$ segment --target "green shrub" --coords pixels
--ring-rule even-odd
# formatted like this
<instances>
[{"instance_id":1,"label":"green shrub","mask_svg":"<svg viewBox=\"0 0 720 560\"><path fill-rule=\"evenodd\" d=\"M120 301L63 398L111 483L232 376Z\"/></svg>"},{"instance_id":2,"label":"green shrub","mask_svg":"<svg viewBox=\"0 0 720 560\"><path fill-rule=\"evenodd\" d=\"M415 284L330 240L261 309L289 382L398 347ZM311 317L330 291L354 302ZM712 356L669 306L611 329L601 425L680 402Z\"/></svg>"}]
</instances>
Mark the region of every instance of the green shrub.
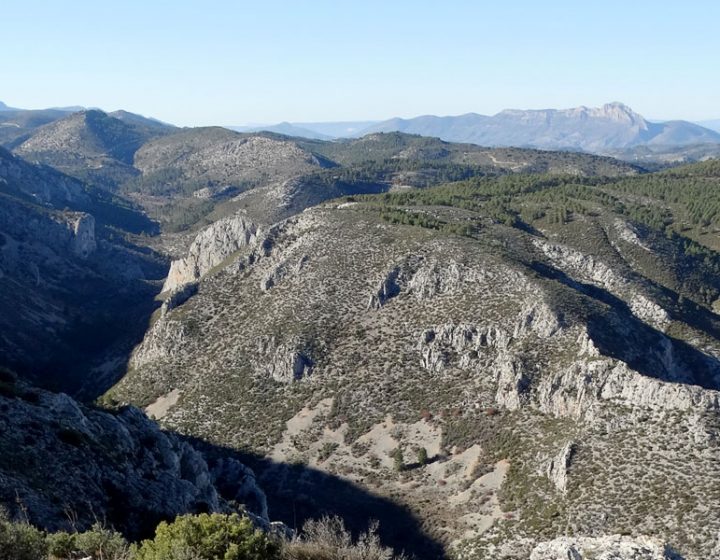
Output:
<instances>
[{"instance_id":1,"label":"green shrub","mask_svg":"<svg viewBox=\"0 0 720 560\"><path fill-rule=\"evenodd\" d=\"M135 547L134 560L272 560L281 558L279 545L262 532L256 529L248 518L237 515L209 514L179 516L173 523L162 522L157 528L154 540L144 540L139 547Z\"/></svg>"},{"instance_id":2,"label":"green shrub","mask_svg":"<svg viewBox=\"0 0 720 560\"><path fill-rule=\"evenodd\" d=\"M75 541L75 534L64 532L56 532L47 535L46 539L48 551L51 557L61 559L70 558L77 549Z\"/></svg>"},{"instance_id":3,"label":"green shrub","mask_svg":"<svg viewBox=\"0 0 720 560\"><path fill-rule=\"evenodd\" d=\"M77 549L85 555L101 560L122 560L128 557L129 552L128 548L128 544L120 534L108 529L104 528L99 524L95 524L89 531L75 535L75 542Z\"/></svg>"},{"instance_id":4,"label":"green shrub","mask_svg":"<svg viewBox=\"0 0 720 560\"><path fill-rule=\"evenodd\" d=\"M422 466L426 465L428 461L428 454L426 448L422 447L421 447L417 449L417 462Z\"/></svg>"},{"instance_id":5,"label":"green shrub","mask_svg":"<svg viewBox=\"0 0 720 560\"><path fill-rule=\"evenodd\" d=\"M37 529L26 523L15 523L8 521L4 512L0 509L0 560L39 560L46 557L47 551L44 534Z\"/></svg>"},{"instance_id":6,"label":"green shrub","mask_svg":"<svg viewBox=\"0 0 720 560\"><path fill-rule=\"evenodd\" d=\"M89 531L81 533L74 533L60 532L48 534L46 538L48 552L51 558L62 559L67 559L79 557L91 557L98 560L124 560L129 559L129 545L120 534L96 524Z\"/></svg>"},{"instance_id":7,"label":"green shrub","mask_svg":"<svg viewBox=\"0 0 720 560\"><path fill-rule=\"evenodd\" d=\"M398 447L392 451L393 465L395 471L399 472L404 470L405 466L402 448Z\"/></svg>"}]
</instances>

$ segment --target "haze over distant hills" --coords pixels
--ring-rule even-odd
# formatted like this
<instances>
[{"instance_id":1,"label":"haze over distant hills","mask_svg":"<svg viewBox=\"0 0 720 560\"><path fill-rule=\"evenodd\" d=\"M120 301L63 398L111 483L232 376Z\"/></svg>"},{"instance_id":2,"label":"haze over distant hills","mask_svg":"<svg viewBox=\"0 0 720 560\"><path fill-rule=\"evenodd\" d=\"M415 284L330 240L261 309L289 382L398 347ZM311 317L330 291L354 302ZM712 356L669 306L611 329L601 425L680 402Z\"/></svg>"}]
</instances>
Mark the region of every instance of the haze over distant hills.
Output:
<instances>
[{"instance_id":1,"label":"haze over distant hills","mask_svg":"<svg viewBox=\"0 0 720 560\"><path fill-rule=\"evenodd\" d=\"M720 119L715 119L713 120L709 120L703 121L696 123L703 127L708 128L712 130L720 132Z\"/></svg>"},{"instance_id":2,"label":"haze over distant hills","mask_svg":"<svg viewBox=\"0 0 720 560\"><path fill-rule=\"evenodd\" d=\"M337 122L324 122L296 123L284 122L274 125L233 126L227 127L233 130L240 132L257 132L262 131L273 132L286 135L325 140L340 138L356 137L361 136L363 131L379 123L381 121L341 121Z\"/></svg>"}]
</instances>

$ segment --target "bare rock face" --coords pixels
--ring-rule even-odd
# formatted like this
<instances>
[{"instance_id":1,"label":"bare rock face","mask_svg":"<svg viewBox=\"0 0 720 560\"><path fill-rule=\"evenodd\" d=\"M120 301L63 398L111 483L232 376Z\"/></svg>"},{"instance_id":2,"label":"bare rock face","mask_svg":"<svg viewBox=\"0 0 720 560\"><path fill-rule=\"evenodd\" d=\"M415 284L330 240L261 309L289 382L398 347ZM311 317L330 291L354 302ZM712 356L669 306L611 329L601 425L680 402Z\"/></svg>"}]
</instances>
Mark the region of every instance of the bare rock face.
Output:
<instances>
[{"instance_id":1,"label":"bare rock face","mask_svg":"<svg viewBox=\"0 0 720 560\"><path fill-rule=\"evenodd\" d=\"M536 545L530 556L530 560L683 560L666 545L654 539L645 537L628 537L615 535L600 537L563 537Z\"/></svg>"},{"instance_id":2,"label":"bare rock face","mask_svg":"<svg viewBox=\"0 0 720 560\"><path fill-rule=\"evenodd\" d=\"M278 344L274 337L258 341L258 353L259 359L255 368L279 383L287 383L298 381L311 374L314 365L308 351L303 349L299 342L294 345Z\"/></svg>"},{"instance_id":3,"label":"bare rock face","mask_svg":"<svg viewBox=\"0 0 720 560\"><path fill-rule=\"evenodd\" d=\"M427 258L423 256L413 255L405 258L400 262L392 266L381 279L377 288L371 295L368 302L368 308L380 309L393 298L401 296L412 297L417 300L427 300L440 295L460 293L466 284L486 281L493 276L491 273L459 262L444 263L433 257Z\"/></svg>"},{"instance_id":4,"label":"bare rock face","mask_svg":"<svg viewBox=\"0 0 720 560\"><path fill-rule=\"evenodd\" d=\"M533 240L533 242L550 260L554 264L577 280L591 283L603 289L616 296L629 300L629 306L633 314L641 320L661 330L666 328L671 319L667 311L633 285L631 281L610 265L596 256L587 254L563 244L550 242L543 240ZM620 238L630 243L637 245L641 242L629 236L632 231L628 226L619 234ZM648 248L641 246L645 251Z\"/></svg>"},{"instance_id":5,"label":"bare rock face","mask_svg":"<svg viewBox=\"0 0 720 560\"><path fill-rule=\"evenodd\" d=\"M157 359L170 358L175 355L177 349L181 347L189 329L188 326L176 321L166 321L162 319L166 314L163 314L160 320L156 321L148 331L141 345L137 347L131 358L130 367L134 368L138 368ZM163 309L173 309L164 306Z\"/></svg>"},{"instance_id":6,"label":"bare rock face","mask_svg":"<svg viewBox=\"0 0 720 560\"><path fill-rule=\"evenodd\" d=\"M71 251L77 256L84 259L91 255L97 249L97 245L95 237L95 221L94 217L88 214L80 214L71 218L68 223L72 233L72 237L70 243Z\"/></svg>"},{"instance_id":7,"label":"bare rock face","mask_svg":"<svg viewBox=\"0 0 720 560\"><path fill-rule=\"evenodd\" d=\"M58 207L65 205L80 205L87 204L90 199L81 182L77 180L46 167L34 166L23 160L0 148L0 186L23 194L30 197L35 201L43 205L54 205Z\"/></svg>"},{"instance_id":8,"label":"bare rock face","mask_svg":"<svg viewBox=\"0 0 720 560\"><path fill-rule=\"evenodd\" d=\"M564 493L567 489L567 474L575 448L574 442L570 441L563 446L558 455L549 461L546 468L546 475L551 480L558 491Z\"/></svg>"},{"instance_id":9,"label":"bare rock face","mask_svg":"<svg viewBox=\"0 0 720 560\"><path fill-rule=\"evenodd\" d=\"M199 280L206 273L243 247L247 247L255 242L258 230L257 226L241 215L235 215L216 222L199 233L191 245L187 257L172 262L167 279L163 287L163 291L171 291L185 284Z\"/></svg>"}]
</instances>

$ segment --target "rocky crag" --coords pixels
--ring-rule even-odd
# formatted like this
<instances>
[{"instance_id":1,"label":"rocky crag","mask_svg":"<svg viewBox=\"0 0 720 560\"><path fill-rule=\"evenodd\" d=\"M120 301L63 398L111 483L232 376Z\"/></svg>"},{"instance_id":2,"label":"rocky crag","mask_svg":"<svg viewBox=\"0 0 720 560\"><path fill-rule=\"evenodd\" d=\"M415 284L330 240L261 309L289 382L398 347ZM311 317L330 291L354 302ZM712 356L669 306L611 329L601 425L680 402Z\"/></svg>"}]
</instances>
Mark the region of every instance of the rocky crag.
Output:
<instances>
[{"instance_id":1,"label":"rocky crag","mask_svg":"<svg viewBox=\"0 0 720 560\"><path fill-rule=\"evenodd\" d=\"M131 407L111 413L79 404L67 395L46 392L23 383L4 370L0 376L0 501L10 509L10 514L50 530L82 530L100 521L135 538L151 534L158 521L189 512L236 511L241 503L262 524L268 524L266 499L251 470L235 460L227 459L211 464L194 448L177 436L162 431L139 410Z\"/></svg>"}]
</instances>

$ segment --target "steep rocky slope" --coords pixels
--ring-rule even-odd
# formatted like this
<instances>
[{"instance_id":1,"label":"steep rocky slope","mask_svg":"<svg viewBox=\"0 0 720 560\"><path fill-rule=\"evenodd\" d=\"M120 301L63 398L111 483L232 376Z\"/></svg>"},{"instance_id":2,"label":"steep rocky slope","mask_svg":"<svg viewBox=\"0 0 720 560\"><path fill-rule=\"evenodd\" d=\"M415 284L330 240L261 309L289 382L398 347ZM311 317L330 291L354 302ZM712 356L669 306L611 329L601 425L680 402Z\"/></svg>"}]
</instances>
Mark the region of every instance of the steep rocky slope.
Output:
<instances>
[{"instance_id":1,"label":"steep rocky slope","mask_svg":"<svg viewBox=\"0 0 720 560\"><path fill-rule=\"evenodd\" d=\"M687 560L706 558L715 548L720 500L717 487L720 368L720 319L710 310L720 291L714 253L698 257L683 240L633 220L636 197L623 182L582 185L541 177L376 197L319 206L274 226L253 231L239 227L242 241L228 247L198 285L169 298L132 358L129 373L106 399L151 407L166 427L266 457L254 463L271 505L284 519L315 514L332 504L350 514L355 504L339 504L316 472L329 472L409 507L430 534L464 558L544 558L542 550L594 549L594 541L536 549L542 542L570 534L585 539L620 533L670 542ZM603 545L610 555L618 547L609 540ZM403 531L389 519L389 532Z\"/></svg>"},{"instance_id":2,"label":"steep rocky slope","mask_svg":"<svg viewBox=\"0 0 720 560\"><path fill-rule=\"evenodd\" d=\"M100 196L79 181L48 168L32 165L0 149L0 339L1 363L33 377L34 381L76 392L88 377L102 386L112 382L123 365L121 357L144 330L146 321L154 306L153 297L159 288L156 282L165 275L166 267L162 257L128 242L123 234L151 225L147 219L119 201ZM116 363L106 365L107 351ZM96 366L101 368L93 374L89 371Z\"/></svg>"},{"instance_id":3,"label":"steep rocky slope","mask_svg":"<svg viewBox=\"0 0 720 560\"><path fill-rule=\"evenodd\" d=\"M266 500L251 471L239 462L229 459L210 465L198 451L177 436L163 432L138 409L128 408L112 413L83 406L66 395L45 392L18 381L3 369L0 373L0 503L9 508L12 516L25 518L36 525L51 530L83 530L99 520L133 538L150 535L158 522L187 512L234 511L241 502L261 521L267 522Z\"/></svg>"}]
</instances>

